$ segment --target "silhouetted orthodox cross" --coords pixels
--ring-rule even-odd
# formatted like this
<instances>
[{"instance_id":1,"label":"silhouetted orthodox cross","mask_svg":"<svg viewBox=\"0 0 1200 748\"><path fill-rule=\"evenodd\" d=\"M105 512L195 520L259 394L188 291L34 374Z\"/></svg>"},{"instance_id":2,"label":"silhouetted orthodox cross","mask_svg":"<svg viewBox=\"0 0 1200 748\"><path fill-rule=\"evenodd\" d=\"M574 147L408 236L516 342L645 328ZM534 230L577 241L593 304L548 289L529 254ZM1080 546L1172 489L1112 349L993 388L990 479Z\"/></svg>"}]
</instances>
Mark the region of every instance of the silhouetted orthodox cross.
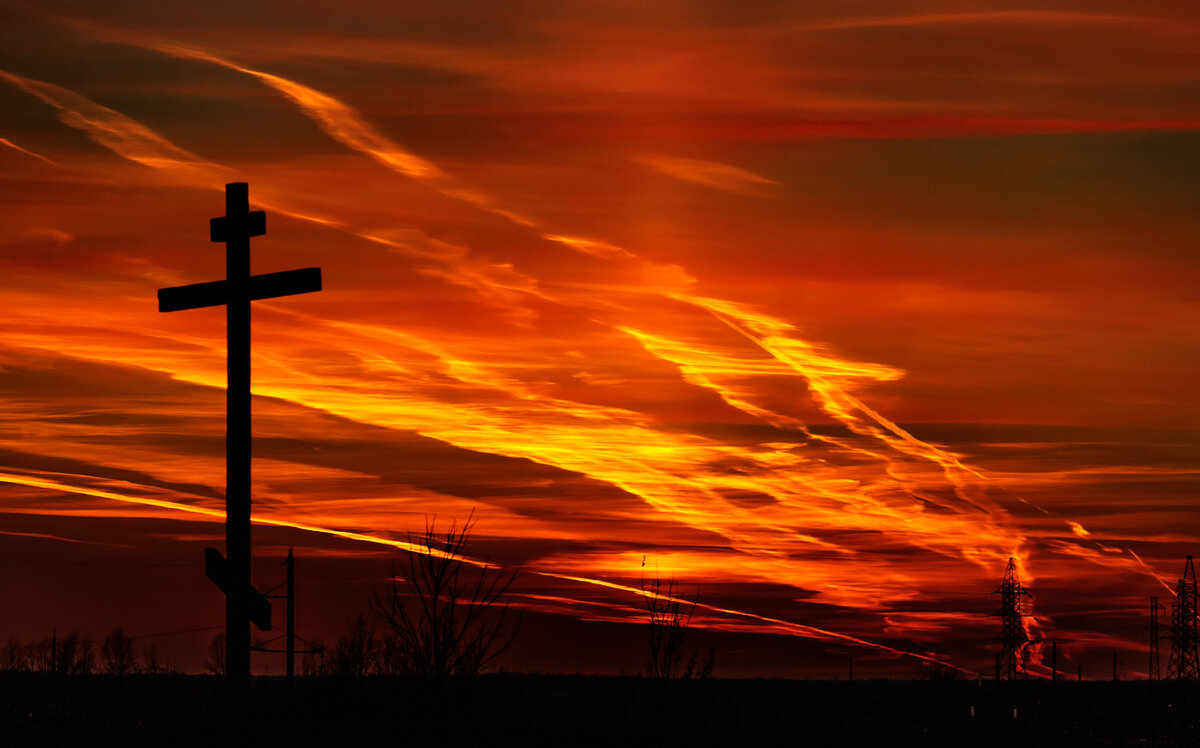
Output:
<instances>
[{"instance_id":1,"label":"silhouetted orthodox cross","mask_svg":"<svg viewBox=\"0 0 1200 748\"><path fill-rule=\"evenodd\" d=\"M226 546L227 560L215 549L205 548L205 572L226 595L226 676L234 691L244 693L250 673L250 621L263 630L270 630L270 604L251 584L251 402L250 379L250 301L322 290L319 268L308 268L254 276L250 275L249 238L265 234L265 213L248 209L248 187L246 183L226 184L226 215L210 220L210 240L226 244L226 280L158 290L160 313L223 305L227 307L227 323Z\"/></svg>"}]
</instances>

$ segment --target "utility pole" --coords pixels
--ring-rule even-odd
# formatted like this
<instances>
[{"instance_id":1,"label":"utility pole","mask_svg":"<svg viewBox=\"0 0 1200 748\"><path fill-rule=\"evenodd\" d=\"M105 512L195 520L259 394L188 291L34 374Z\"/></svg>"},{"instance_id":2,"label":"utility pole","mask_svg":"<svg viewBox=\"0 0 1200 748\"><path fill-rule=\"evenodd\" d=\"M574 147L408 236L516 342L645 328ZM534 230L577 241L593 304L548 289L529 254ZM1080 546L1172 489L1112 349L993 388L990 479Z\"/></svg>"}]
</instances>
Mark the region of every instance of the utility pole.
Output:
<instances>
[{"instance_id":1,"label":"utility pole","mask_svg":"<svg viewBox=\"0 0 1200 748\"><path fill-rule=\"evenodd\" d=\"M286 621L284 633L271 639L259 643L252 647L252 651L276 654L284 654L286 658L286 682L289 692L293 689L295 676L295 654L300 653L317 653L317 649L312 643L302 639L308 645L307 649L297 650L295 644L297 637L295 630L295 558L293 549L289 547L288 555L283 563L285 567L285 580L286 594L266 594L267 599L284 599L286 607ZM285 640L282 648L274 648L270 646L281 639ZM272 591L280 586L276 585Z\"/></svg>"},{"instance_id":2,"label":"utility pole","mask_svg":"<svg viewBox=\"0 0 1200 748\"><path fill-rule=\"evenodd\" d=\"M205 573L226 595L226 679L234 700L244 701L248 691L250 671L250 622L263 630L270 630L270 603L251 584L251 470L250 301L322 290L319 268L311 268L254 276L250 275L249 238L265 234L265 214L261 211L249 212L247 183L226 184L225 215L210 220L210 240L226 244L226 280L162 289L158 290L159 312L169 312L224 305L227 313L226 545L227 560L216 549L205 548Z\"/></svg>"},{"instance_id":3,"label":"utility pole","mask_svg":"<svg viewBox=\"0 0 1200 748\"><path fill-rule=\"evenodd\" d=\"M1012 680L1023 674L1024 669L1020 661L1023 649L1029 638L1024 628L1022 618L1031 617L1025 598L1032 599L1032 594L1020 584L1015 565L1015 559L1010 557L1008 561L1002 583L994 593L1001 595L1001 606L993 615L1001 618L1002 632L999 638L1003 645L997 661L997 679L999 679L1002 666L1007 679Z\"/></svg>"},{"instance_id":4,"label":"utility pole","mask_svg":"<svg viewBox=\"0 0 1200 748\"><path fill-rule=\"evenodd\" d=\"M295 638L294 633L294 603L295 597L294 574L294 559L293 550L290 546L287 558L287 591L286 614L286 639L287 656L286 674L288 687L292 688L294 677Z\"/></svg>"}]
</instances>

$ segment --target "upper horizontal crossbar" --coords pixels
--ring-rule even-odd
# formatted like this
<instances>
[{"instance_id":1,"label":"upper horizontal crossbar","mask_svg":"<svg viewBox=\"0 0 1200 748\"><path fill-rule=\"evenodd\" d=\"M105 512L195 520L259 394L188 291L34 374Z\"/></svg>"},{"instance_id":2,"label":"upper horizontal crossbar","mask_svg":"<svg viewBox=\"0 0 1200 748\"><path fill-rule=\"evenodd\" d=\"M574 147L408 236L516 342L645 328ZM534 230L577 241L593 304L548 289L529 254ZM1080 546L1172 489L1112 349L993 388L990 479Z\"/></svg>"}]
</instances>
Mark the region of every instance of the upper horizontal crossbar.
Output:
<instances>
[{"instance_id":1,"label":"upper horizontal crossbar","mask_svg":"<svg viewBox=\"0 0 1200 748\"><path fill-rule=\"evenodd\" d=\"M210 238L212 242L225 242L230 240L264 235L266 231L264 211L253 211L241 215L216 217L210 220Z\"/></svg>"}]
</instances>

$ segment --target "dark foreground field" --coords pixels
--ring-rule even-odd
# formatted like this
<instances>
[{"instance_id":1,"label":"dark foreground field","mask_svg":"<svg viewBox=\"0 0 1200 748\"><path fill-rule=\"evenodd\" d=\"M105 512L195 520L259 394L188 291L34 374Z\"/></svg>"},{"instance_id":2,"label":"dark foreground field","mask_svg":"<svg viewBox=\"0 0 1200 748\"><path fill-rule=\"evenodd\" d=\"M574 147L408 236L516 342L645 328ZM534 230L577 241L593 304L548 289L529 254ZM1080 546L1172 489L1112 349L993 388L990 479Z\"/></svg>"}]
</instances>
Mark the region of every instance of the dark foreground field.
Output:
<instances>
[{"instance_id":1,"label":"dark foreground field","mask_svg":"<svg viewBox=\"0 0 1200 748\"><path fill-rule=\"evenodd\" d=\"M301 678L290 694L282 678L256 678L247 718L232 716L217 678L179 675L91 676L56 679L43 674L11 673L0 676L0 745L367 745L482 745L519 740L528 744L603 745L619 744L738 745L766 741L764 745L862 746L1197 746L1200 692L1161 682L1077 682L873 681L852 682L753 680L676 681L663 686L634 678L516 674L497 674L435 688L413 681L380 679L350 680Z\"/></svg>"}]
</instances>

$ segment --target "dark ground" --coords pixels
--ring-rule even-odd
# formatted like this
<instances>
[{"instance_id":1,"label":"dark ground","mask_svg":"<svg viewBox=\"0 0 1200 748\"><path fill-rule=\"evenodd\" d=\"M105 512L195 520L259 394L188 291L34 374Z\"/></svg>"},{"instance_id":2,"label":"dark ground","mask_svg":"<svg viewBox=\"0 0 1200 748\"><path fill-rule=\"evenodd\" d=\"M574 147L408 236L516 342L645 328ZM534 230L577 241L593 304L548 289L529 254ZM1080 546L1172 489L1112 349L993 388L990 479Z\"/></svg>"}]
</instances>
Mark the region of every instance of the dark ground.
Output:
<instances>
[{"instance_id":1,"label":"dark ground","mask_svg":"<svg viewBox=\"0 0 1200 748\"><path fill-rule=\"evenodd\" d=\"M254 745L459 745L521 742L525 744L610 745L619 743L677 745L742 745L761 741L767 745L832 746L1200 746L1200 690L1169 682L1077 682L874 681L694 680L658 684L637 678L520 674L497 674L435 687L415 681L374 678L355 680L298 678L291 696L282 678L256 678L248 719L232 719L219 679L206 676L158 675L53 677L43 673L0 673L0 746L97 745L147 746Z\"/></svg>"}]
</instances>

